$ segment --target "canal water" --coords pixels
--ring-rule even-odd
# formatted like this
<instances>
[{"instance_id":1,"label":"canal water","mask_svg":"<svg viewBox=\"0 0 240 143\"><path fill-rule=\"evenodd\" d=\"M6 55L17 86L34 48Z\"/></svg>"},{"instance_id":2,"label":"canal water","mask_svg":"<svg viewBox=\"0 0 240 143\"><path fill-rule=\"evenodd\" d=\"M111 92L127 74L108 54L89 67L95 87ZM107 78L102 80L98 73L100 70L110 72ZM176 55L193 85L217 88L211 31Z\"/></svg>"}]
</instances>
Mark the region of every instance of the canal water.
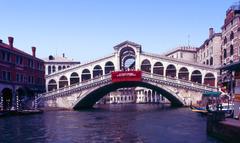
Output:
<instances>
[{"instance_id":1,"label":"canal water","mask_svg":"<svg viewBox=\"0 0 240 143\"><path fill-rule=\"evenodd\" d=\"M20 116L0 118L0 143L89 143L165 143L222 143L206 135L206 118L192 112L187 108L172 108L161 105L141 104L116 104L114 105L100 105L95 109L80 111L49 111L39 115Z\"/></svg>"}]
</instances>

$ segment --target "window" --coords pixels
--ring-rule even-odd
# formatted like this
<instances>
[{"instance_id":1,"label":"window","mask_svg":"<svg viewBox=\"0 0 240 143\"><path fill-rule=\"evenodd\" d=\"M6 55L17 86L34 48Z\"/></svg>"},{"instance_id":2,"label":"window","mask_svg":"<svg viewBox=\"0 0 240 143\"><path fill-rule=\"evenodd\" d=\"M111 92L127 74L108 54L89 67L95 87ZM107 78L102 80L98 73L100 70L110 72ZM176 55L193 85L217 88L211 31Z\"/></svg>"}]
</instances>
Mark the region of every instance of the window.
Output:
<instances>
[{"instance_id":1,"label":"window","mask_svg":"<svg viewBox=\"0 0 240 143\"><path fill-rule=\"evenodd\" d=\"M183 54L184 53L180 52L180 57L183 58Z\"/></svg>"},{"instance_id":2,"label":"window","mask_svg":"<svg viewBox=\"0 0 240 143\"><path fill-rule=\"evenodd\" d=\"M4 80L8 79L6 77L6 71L2 71L2 79Z\"/></svg>"},{"instance_id":3,"label":"window","mask_svg":"<svg viewBox=\"0 0 240 143\"><path fill-rule=\"evenodd\" d=\"M224 51L224 60L227 56L227 52L225 48Z\"/></svg>"},{"instance_id":4,"label":"window","mask_svg":"<svg viewBox=\"0 0 240 143\"><path fill-rule=\"evenodd\" d=\"M208 65L209 64L209 60L206 60L206 64Z\"/></svg>"},{"instance_id":5,"label":"window","mask_svg":"<svg viewBox=\"0 0 240 143\"><path fill-rule=\"evenodd\" d=\"M227 39L225 35L224 40L224 46L227 42Z\"/></svg>"},{"instance_id":6,"label":"window","mask_svg":"<svg viewBox=\"0 0 240 143\"><path fill-rule=\"evenodd\" d=\"M210 60L210 65L213 65L213 57L211 57Z\"/></svg>"},{"instance_id":7,"label":"window","mask_svg":"<svg viewBox=\"0 0 240 143\"><path fill-rule=\"evenodd\" d=\"M9 72L7 72L7 80L10 81L11 79L11 73Z\"/></svg>"},{"instance_id":8,"label":"window","mask_svg":"<svg viewBox=\"0 0 240 143\"><path fill-rule=\"evenodd\" d=\"M234 35L233 31L231 31L230 38L230 40L234 39Z\"/></svg>"},{"instance_id":9,"label":"window","mask_svg":"<svg viewBox=\"0 0 240 143\"><path fill-rule=\"evenodd\" d=\"M20 64L21 66L22 62L22 57L18 56L16 56L16 64Z\"/></svg>"},{"instance_id":10,"label":"window","mask_svg":"<svg viewBox=\"0 0 240 143\"><path fill-rule=\"evenodd\" d=\"M234 50L233 45L230 45L230 55L231 57L234 53Z\"/></svg>"},{"instance_id":11,"label":"window","mask_svg":"<svg viewBox=\"0 0 240 143\"><path fill-rule=\"evenodd\" d=\"M16 81L19 82L20 81L20 77L19 74L16 74Z\"/></svg>"}]
</instances>

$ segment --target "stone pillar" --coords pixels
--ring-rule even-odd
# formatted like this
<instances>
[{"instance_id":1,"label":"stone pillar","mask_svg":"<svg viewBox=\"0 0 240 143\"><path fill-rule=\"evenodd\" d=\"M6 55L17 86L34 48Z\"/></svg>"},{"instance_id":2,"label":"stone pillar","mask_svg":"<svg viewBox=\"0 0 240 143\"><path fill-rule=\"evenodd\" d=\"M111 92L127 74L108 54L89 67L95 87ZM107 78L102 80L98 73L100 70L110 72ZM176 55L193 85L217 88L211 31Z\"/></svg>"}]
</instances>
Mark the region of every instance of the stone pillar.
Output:
<instances>
[{"instance_id":1,"label":"stone pillar","mask_svg":"<svg viewBox=\"0 0 240 143\"><path fill-rule=\"evenodd\" d=\"M12 92L12 107L15 111L16 107L16 92L15 87L13 87Z\"/></svg>"},{"instance_id":2,"label":"stone pillar","mask_svg":"<svg viewBox=\"0 0 240 143\"><path fill-rule=\"evenodd\" d=\"M16 95L16 110L19 110L19 96L17 92Z\"/></svg>"},{"instance_id":3,"label":"stone pillar","mask_svg":"<svg viewBox=\"0 0 240 143\"><path fill-rule=\"evenodd\" d=\"M0 110L3 110L3 97L1 91L0 94Z\"/></svg>"}]
</instances>

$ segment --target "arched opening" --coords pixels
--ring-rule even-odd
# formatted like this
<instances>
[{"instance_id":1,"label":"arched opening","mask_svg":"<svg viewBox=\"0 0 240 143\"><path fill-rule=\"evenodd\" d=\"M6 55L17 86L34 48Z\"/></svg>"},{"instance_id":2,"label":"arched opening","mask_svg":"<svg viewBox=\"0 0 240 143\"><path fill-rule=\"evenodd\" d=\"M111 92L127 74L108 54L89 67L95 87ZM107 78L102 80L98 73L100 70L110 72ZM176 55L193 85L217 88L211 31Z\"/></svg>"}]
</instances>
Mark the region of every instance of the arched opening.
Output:
<instances>
[{"instance_id":1,"label":"arched opening","mask_svg":"<svg viewBox=\"0 0 240 143\"><path fill-rule=\"evenodd\" d=\"M141 66L141 70L147 72L151 73L151 64L149 60L147 59L146 59L142 61Z\"/></svg>"},{"instance_id":2,"label":"arched opening","mask_svg":"<svg viewBox=\"0 0 240 143\"><path fill-rule=\"evenodd\" d=\"M153 72L154 74L163 75L164 69L163 64L160 62L156 62L153 67Z\"/></svg>"},{"instance_id":3,"label":"arched opening","mask_svg":"<svg viewBox=\"0 0 240 143\"><path fill-rule=\"evenodd\" d=\"M179 98L175 93L157 86L155 85L140 81L133 81L129 82L121 82L111 83L104 86L98 87L94 89L86 94L83 95L81 99L80 97L74 106L73 104L73 106L75 110L85 108L89 108L91 107L98 101L103 97L109 93L116 90L121 88L138 87L144 87L152 90L158 92L156 93L160 93L171 102L172 106L182 106L184 105L184 101ZM144 100L146 101L150 101L151 96L151 94L149 99L148 97L148 92L144 92L145 94Z\"/></svg>"},{"instance_id":4,"label":"arched opening","mask_svg":"<svg viewBox=\"0 0 240 143\"><path fill-rule=\"evenodd\" d=\"M59 88L62 88L68 86L68 80L66 76L61 76L61 78L59 80Z\"/></svg>"},{"instance_id":5,"label":"arched opening","mask_svg":"<svg viewBox=\"0 0 240 143\"><path fill-rule=\"evenodd\" d=\"M62 69L65 69L67 67L65 66L64 65Z\"/></svg>"},{"instance_id":6,"label":"arched opening","mask_svg":"<svg viewBox=\"0 0 240 143\"><path fill-rule=\"evenodd\" d=\"M70 85L76 84L79 83L79 75L75 72L73 72L70 76Z\"/></svg>"},{"instance_id":7,"label":"arched opening","mask_svg":"<svg viewBox=\"0 0 240 143\"><path fill-rule=\"evenodd\" d=\"M176 67L173 65L171 64L167 66L166 72L166 76L170 77L174 77L172 78L176 77Z\"/></svg>"},{"instance_id":8,"label":"arched opening","mask_svg":"<svg viewBox=\"0 0 240 143\"><path fill-rule=\"evenodd\" d=\"M182 69L181 67L178 74L178 78L181 79L185 80L189 80L189 72L187 68L186 67L182 67Z\"/></svg>"},{"instance_id":9,"label":"arched opening","mask_svg":"<svg viewBox=\"0 0 240 143\"><path fill-rule=\"evenodd\" d=\"M103 75L103 71L101 66L100 65L96 65L93 70L93 78L95 78L99 76L102 76Z\"/></svg>"},{"instance_id":10,"label":"arched opening","mask_svg":"<svg viewBox=\"0 0 240 143\"><path fill-rule=\"evenodd\" d=\"M111 73L110 72L115 70L114 64L110 61L108 61L105 65L105 74Z\"/></svg>"},{"instance_id":11,"label":"arched opening","mask_svg":"<svg viewBox=\"0 0 240 143\"><path fill-rule=\"evenodd\" d=\"M215 78L213 74L211 73L207 73L204 78L204 84L207 85L211 86L215 86Z\"/></svg>"},{"instance_id":12,"label":"arched opening","mask_svg":"<svg viewBox=\"0 0 240 143\"><path fill-rule=\"evenodd\" d=\"M48 74L51 74L51 66L48 66Z\"/></svg>"},{"instance_id":13,"label":"arched opening","mask_svg":"<svg viewBox=\"0 0 240 143\"><path fill-rule=\"evenodd\" d=\"M10 110L12 106L12 98L13 94L12 96L12 90L8 88L6 88L2 90L3 104L3 110Z\"/></svg>"},{"instance_id":14,"label":"arched opening","mask_svg":"<svg viewBox=\"0 0 240 143\"><path fill-rule=\"evenodd\" d=\"M135 69L135 52L133 48L129 47L124 47L126 48L121 49L120 54L120 69L123 70Z\"/></svg>"},{"instance_id":15,"label":"arched opening","mask_svg":"<svg viewBox=\"0 0 240 143\"><path fill-rule=\"evenodd\" d=\"M58 71L59 71L63 68L61 66L58 66Z\"/></svg>"},{"instance_id":16,"label":"arched opening","mask_svg":"<svg viewBox=\"0 0 240 143\"><path fill-rule=\"evenodd\" d=\"M201 85L202 81L202 75L200 71L198 70L196 70L192 72L191 77L191 81L193 82L200 83Z\"/></svg>"},{"instance_id":17,"label":"arched opening","mask_svg":"<svg viewBox=\"0 0 240 143\"><path fill-rule=\"evenodd\" d=\"M52 91L57 89L57 84L55 80L53 79L51 79L48 83L48 91Z\"/></svg>"},{"instance_id":18,"label":"arched opening","mask_svg":"<svg viewBox=\"0 0 240 143\"><path fill-rule=\"evenodd\" d=\"M16 91L16 93L18 97L18 109L22 109L24 106L22 101L23 101L27 94L23 88L18 88Z\"/></svg>"},{"instance_id":19,"label":"arched opening","mask_svg":"<svg viewBox=\"0 0 240 143\"><path fill-rule=\"evenodd\" d=\"M88 80L91 79L91 74L89 70L88 69L84 69L82 72L81 78L83 83L83 81L86 81Z\"/></svg>"}]
</instances>

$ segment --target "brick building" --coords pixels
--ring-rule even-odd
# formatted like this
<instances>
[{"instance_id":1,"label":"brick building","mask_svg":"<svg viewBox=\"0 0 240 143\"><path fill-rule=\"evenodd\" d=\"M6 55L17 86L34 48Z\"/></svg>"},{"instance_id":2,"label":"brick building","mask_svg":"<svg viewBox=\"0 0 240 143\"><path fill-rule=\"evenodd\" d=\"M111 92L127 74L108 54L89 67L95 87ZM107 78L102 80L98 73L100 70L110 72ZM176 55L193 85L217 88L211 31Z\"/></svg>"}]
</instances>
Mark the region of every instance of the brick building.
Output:
<instances>
[{"instance_id":1,"label":"brick building","mask_svg":"<svg viewBox=\"0 0 240 143\"><path fill-rule=\"evenodd\" d=\"M198 49L197 52L197 62L200 63L217 67L221 66L221 33L215 33L213 28L209 28L209 36L204 42Z\"/></svg>"},{"instance_id":2,"label":"brick building","mask_svg":"<svg viewBox=\"0 0 240 143\"><path fill-rule=\"evenodd\" d=\"M44 61L40 59L36 58L36 48L32 46L32 55L26 53L14 47L13 45L14 37L8 37L9 44L7 44L0 40L0 109L8 110L13 107L18 109L20 105L23 107L26 102L37 93L43 92L45 89L45 80L44 78L45 74L44 65Z\"/></svg>"}]
</instances>

